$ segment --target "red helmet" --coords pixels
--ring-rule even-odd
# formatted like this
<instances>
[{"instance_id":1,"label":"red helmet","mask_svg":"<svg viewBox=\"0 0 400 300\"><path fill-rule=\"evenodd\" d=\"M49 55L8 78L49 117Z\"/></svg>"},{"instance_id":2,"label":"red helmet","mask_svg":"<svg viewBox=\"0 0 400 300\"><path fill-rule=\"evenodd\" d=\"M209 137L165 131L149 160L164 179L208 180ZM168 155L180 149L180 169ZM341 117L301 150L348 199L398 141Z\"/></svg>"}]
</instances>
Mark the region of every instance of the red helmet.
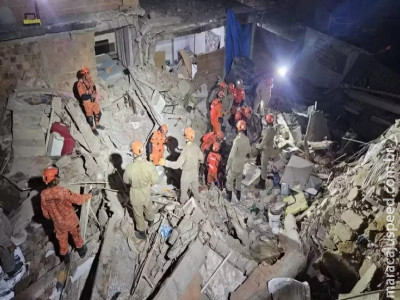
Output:
<instances>
[{"instance_id":1,"label":"red helmet","mask_svg":"<svg viewBox=\"0 0 400 300\"><path fill-rule=\"evenodd\" d=\"M237 129L239 132L247 130L246 129L246 122L243 120L239 120L236 125Z\"/></svg>"},{"instance_id":2,"label":"red helmet","mask_svg":"<svg viewBox=\"0 0 400 300\"><path fill-rule=\"evenodd\" d=\"M232 83L229 83L228 88L231 92L235 87L236 86Z\"/></svg>"},{"instance_id":3,"label":"red helmet","mask_svg":"<svg viewBox=\"0 0 400 300\"><path fill-rule=\"evenodd\" d=\"M245 106L244 113L246 116L247 117L251 115L252 111L251 107L247 106L246 108Z\"/></svg>"},{"instance_id":4,"label":"red helmet","mask_svg":"<svg viewBox=\"0 0 400 300\"><path fill-rule=\"evenodd\" d=\"M242 115L243 117L242 112L240 109L239 112L238 110L235 114L235 118L234 116L236 122L237 122L242 119Z\"/></svg>"},{"instance_id":5,"label":"red helmet","mask_svg":"<svg viewBox=\"0 0 400 300\"><path fill-rule=\"evenodd\" d=\"M273 124L274 122L274 116L271 114L267 114L265 118L268 125L269 124Z\"/></svg>"},{"instance_id":6,"label":"red helmet","mask_svg":"<svg viewBox=\"0 0 400 300\"><path fill-rule=\"evenodd\" d=\"M220 140L222 140L224 137L224 133L222 131L218 131L216 134L216 138Z\"/></svg>"},{"instance_id":7,"label":"red helmet","mask_svg":"<svg viewBox=\"0 0 400 300\"><path fill-rule=\"evenodd\" d=\"M81 72L82 75L85 75L90 74L90 69L88 67L84 66L85 67L82 67L80 72Z\"/></svg>"},{"instance_id":8,"label":"red helmet","mask_svg":"<svg viewBox=\"0 0 400 300\"><path fill-rule=\"evenodd\" d=\"M219 83L219 88L222 90L226 88L227 84L223 81Z\"/></svg>"},{"instance_id":9,"label":"red helmet","mask_svg":"<svg viewBox=\"0 0 400 300\"><path fill-rule=\"evenodd\" d=\"M58 168L54 167L49 167L45 169L43 173L43 181L47 184L48 184L53 181L57 176L58 178Z\"/></svg>"},{"instance_id":10,"label":"red helmet","mask_svg":"<svg viewBox=\"0 0 400 300\"><path fill-rule=\"evenodd\" d=\"M168 132L168 128L166 124L161 125L161 129L160 127L162 133L166 134Z\"/></svg>"},{"instance_id":11,"label":"red helmet","mask_svg":"<svg viewBox=\"0 0 400 300\"><path fill-rule=\"evenodd\" d=\"M223 91L219 91L218 94L218 98L222 98L226 96L225 95Z\"/></svg>"},{"instance_id":12,"label":"red helmet","mask_svg":"<svg viewBox=\"0 0 400 300\"><path fill-rule=\"evenodd\" d=\"M133 153L133 154L138 156L142 155L143 151L143 145L141 141L134 141L131 145L131 149Z\"/></svg>"}]
</instances>

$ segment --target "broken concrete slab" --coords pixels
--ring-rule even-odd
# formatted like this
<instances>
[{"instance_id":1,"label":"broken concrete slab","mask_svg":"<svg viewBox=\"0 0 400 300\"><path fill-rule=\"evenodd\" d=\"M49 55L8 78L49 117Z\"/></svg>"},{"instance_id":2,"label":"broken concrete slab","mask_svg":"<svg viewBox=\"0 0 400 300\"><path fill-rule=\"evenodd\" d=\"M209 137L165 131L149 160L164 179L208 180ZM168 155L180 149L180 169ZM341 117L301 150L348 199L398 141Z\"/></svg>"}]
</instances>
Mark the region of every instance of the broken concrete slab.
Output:
<instances>
[{"instance_id":1,"label":"broken concrete slab","mask_svg":"<svg viewBox=\"0 0 400 300\"><path fill-rule=\"evenodd\" d=\"M377 270L377 266L374 264L372 264L361 278L354 287L351 291L351 294L358 294L364 292L367 288L372 280L374 275Z\"/></svg>"},{"instance_id":2,"label":"broken concrete slab","mask_svg":"<svg viewBox=\"0 0 400 300\"><path fill-rule=\"evenodd\" d=\"M255 183L259 178L261 174L261 170L256 166L252 164L246 163L244 167L244 171L243 172L245 177L242 181L242 182L245 186L249 186Z\"/></svg>"},{"instance_id":3,"label":"broken concrete slab","mask_svg":"<svg viewBox=\"0 0 400 300\"><path fill-rule=\"evenodd\" d=\"M359 191L357 187L353 187L350 191L348 195L347 196L347 200L352 201L356 199L358 195Z\"/></svg>"},{"instance_id":4,"label":"broken concrete slab","mask_svg":"<svg viewBox=\"0 0 400 300\"><path fill-rule=\"evenodd\" d=\"M314 164L298 156L292 155L287 165L284 173L281 179L281 182L288 183L290 188L292 189L298 186L303 190L311 174Z\"/></svg>"},{"instance_id":5,"label":"broken concrete slab","mask_svg":"<svg viewBox=\"0 0 400 300\"><path fill-rule=\"evenodd\" d=\"M351 240L352 236L352 232L342 223L337 223L335 226L333 233L342 241L347 241Z\"/></svg>"},{"instance_id":6,"label":"broken concrete slab","mask_svg":"<svg viewBox=\"0 0 400 300\"><path fill-rule=\"evenodd\" d=\"M366 272L369 268L369 267L373 265L373 263L371 259L367 258L365 259L364 259L363 263L359 270L359 273L360 277L363 277Z\"/></svg>"},{"instance_id":7,"label":"broken concrete slab","mask_svg":"<svg viewBox=\"0 0 400 300\"><path fill-rule=\"evenodd\" d=\"M88 259L77 267L74 273L70 276L71 280L72 283L79 279L79 278L85 274L89 273L90 270L92 265L95 258L94 256L89 258Z\"/></svg>"},{"instance_id":8,"label":"broken concrete slab","mask_svg":"<svg viewBox=\"0 0 400 300\"><path fill-rule=\"evenodd\" d=\"M329 140L329 131L327 123L327 119L325 117L323 112L321 111L313 111L311 114L308 124L306 132L307 132L307 140L311 142L324 141L327 137Z\"/></svg>"},{"instance_id":9,"label":"broken concrete slab","mask_svg":"<svg viewBox=\"0 0 400 300\"><path fill-rule=\"evenodd\" d=\"M100 144L98 140L93 133L90 127L87 123L86 119L82 111L78 105L71 100L69 100L66 106L66 108L72 117L78 127L79 130L82 134L90 151L94 153L99 153L100 149Z\"/></svg>"},{"instance_id":10,"label":"broken concrete slab","mask_svg":"<svg viewBox=\"0 0 400 300\"><path fill-rule=\"evenodd\" d=\"M157 294L154 298L155 300L172 299L177 299L184 294L193 277L200 269L200 268L204 263L206 250L202 243L197 239L190 245L187 251L180 260L170 276L163 284ZM186 276L181 276L184 274Z\"/></svg>"},{"instance_id":11,"label":"broken concrete slab","mask_svg":"<svg viewBox=\"0 0 400 300\"><path fill-rule=\"evenodd\" d=\"M234 291L247 278L239 270L228 263L225 263L209 284L204 292L213 299L228 299L230 293ZM207 282L210 277L222 262L224 258L219 255L210 248L206 246L206 260L203 266L201 267L200 272L203 278L203 285Z\"/></svg>"},{"instance_id":12,"label":"broken concrete slab","mask_svg":"<svg viewBox=\"0 0 400 300\"><path fill-rule=\"evenodd\" d=\"M341 218L350 228L356 231L359 229L364 222L363 217L355 213L351 210L346 210L346 211L342 213Z\"/></svg>"}]
</instances>

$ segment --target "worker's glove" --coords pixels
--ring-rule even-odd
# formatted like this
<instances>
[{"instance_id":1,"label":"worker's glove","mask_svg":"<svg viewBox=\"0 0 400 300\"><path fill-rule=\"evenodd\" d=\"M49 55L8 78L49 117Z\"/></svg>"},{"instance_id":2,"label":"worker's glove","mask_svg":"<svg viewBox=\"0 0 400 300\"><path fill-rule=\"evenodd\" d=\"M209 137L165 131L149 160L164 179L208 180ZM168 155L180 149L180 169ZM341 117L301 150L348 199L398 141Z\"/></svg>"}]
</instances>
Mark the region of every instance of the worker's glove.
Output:
<instances>
[{"instance_id":1,"label":"worker's glove","mask_svg":"<svg viewBox=\"0 0 400 300\"><path fill-rule=\"evenodd\" d=\"M101 189L97 188L93 188L91 191L91 193L93 196L97 196L101 193Z\"/></svg>"},{"instance_id":2,"label":"worker's glove","mask_svg":"<svg viewBox=\"0 0 400 300\"><path fill-rule=\"evenodd\" d=\"M159 161L159 165L161 166L165 166L165 159L164 158L160 158Z\"/></svg>"}]
</instances>

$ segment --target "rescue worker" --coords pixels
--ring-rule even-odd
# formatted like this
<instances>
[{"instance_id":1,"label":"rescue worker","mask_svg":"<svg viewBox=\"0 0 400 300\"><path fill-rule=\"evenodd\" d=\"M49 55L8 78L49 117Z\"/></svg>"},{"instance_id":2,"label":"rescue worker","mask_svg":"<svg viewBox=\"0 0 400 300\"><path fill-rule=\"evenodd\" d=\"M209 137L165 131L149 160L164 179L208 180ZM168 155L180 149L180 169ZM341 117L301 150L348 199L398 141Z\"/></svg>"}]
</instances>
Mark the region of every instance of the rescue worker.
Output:
<instances>
[{"instance_id":1,"label":"rescue worker","mask_svg":"<svg viewBox=\"0 0 400 300\"><path fill-rule=\"evenodd\" d=\"M246 121L247 129L247 135L249 139L250 143L250 145L252 145L257 141L260 139L262 130L262 122L260 117L258 114L254 113L250 107L246 107L245 112Z\"/></svg>"},{"instance_id":2,"label":"rescue worker","mask_svg":"<svg viewBox=\"0 0 400 300\"><path fill-rule=\"evenodd\" d=\"M235 116L235 125L238 121L242 120L246 122L245 108L241 107L243 108L240 108L236 111Z\"/></svg>"},{"instance_id":3,"label":"rescue worker","mask_svg":"<svg viewBox=\"0 0 400 300\"><path fill-rule=\"evenodd\" d=\"M201 149L203 153L207 156L208 152L210 151L212 147L215 142L221 143L223 141L224 137L224 133L221 131L217 132L216 135L213 131L208 133L203 136L202 141Z\"/></svg>"},{"instance_id":4,"label":"rescue worker","mask_svg":"<svg viewBox=\"0 0 400 300\"><path fill-rule=\"evenodd\" d=\"M273 79L274 78L270 77L266 79L259 82L257 86L256 91L255 99L253 108L254 112L259 113L261 114L259 115L265 115L267 109L271 98L271 94L273 86Z\"/></svg>"},{"instance_id":5,"label":"rescue worker","mask_svg":"<svg viewBox=\"0 0 400 300\"><path fill-rule=\"evenodd\" d=\"M208 154L207 159L207 171L208 169L207 178L207 184L209 188L212 183L216 183L218 187L219 186L218 177L219 166L222 158L221 159L221 154L219 153L220 149L220 143L216 142L215 142L212 147L212 151Z\"/></svg>"},{"instance_id":6,"label":"rescue worker","mask_svg":"<svg viewBox=\"0 0 400 300\"><path fill-rule=\"evenodd\" d=\"M238 133L234 141L229 155L226 170L227 168L227 181L226 186L228 202L232 200L232 192L235 187L236 193L236 197L238 201L240 201L241 195L241 184L243 175L243 171L245 163L250 154L250 147L249 140L244 133L246 130L246 124L244 120L240 120L236 125Z\"/></svg>"},{"instance_id":7,"label":"rescue worker","mask_svg":"<svg viewBox=\"0 0 400 300\"><path fill-rule=\"evenodd\" d=\"M218 85L219 87L219 91L225 92L223 93L226 94L227 90L227 86L226 82L222 81L221 82L220 81Z\"/></svg>"},{"instance_id":8,"label":"rescue worker","mask_svg":"<svg viewBox=\"0 0 400 300\"><path fill-rule=\"evenodd\" d=\"M6 274L7 274L8 278L12 278L23 269L23 263L21 262L16 263L14 255L14 252L16 248L15 244L11 241L12 231L13 227L8 217L5 215L2 207L0 207L0 257L1 267Z\"/></svg>"},{"instance_id":9,"label":"rescue worker","mask_svg":"<svg viewBox=\"0 0 400 300\"><path fill-rule=\"evenodd\" d=\"M163 157L164 157L164 146L167 140L166 136L168 132L168 128L166 124L163 124L160 128L160 129L154 132L150 141L152 146L152 152L150 155L150 161L151 161L156 165L160 164L159 163L159 159Z\"/></svg>"},{"instance_id":10,"label":"rescue worker","mask_svg":"<svg viewBox=\"0 0 400 300\"><path fill-rule=\"evenodd\" d=\"M47 186L47 188L41 192L41 207L44 217L53 221L57 240L58 238L60 249L60 255L63 259L65 263L68 263L70 257L68 251L68 234L71 234L76 248L81 258L83 258L86 254L87 249L80 234L79 221L72 204L81 205L88 201L93 195L97 195L100 191L94 188L91 194L77 194L72 192L66 188L59 186L59 182L60 182L58 169L55 167L47 167L43 173L43 180Z\"/></svg>"},{"instance_id":11,"label":"rescue worker","mask_svg":"<svg viewBox=\"0 0 400 300\"><path fill-rule=\"evenodd\" d=\"M238 107L240 107L243 105L245 97L245 91L243 87L243 81L240 79L239 78L236 82L236 84L233 95L234 95L234 105Z\"/></svg>"},{"instance_id":12,"label":"rescue worker","mask_svg":"<svg viewBox=\"0 0 400 300\"><path fill-rule=\"evenodd\" d=\"M130 201L133 209L135 224L136 222L136 229L135 236L139 239L146 239L146 220L150 227L153 223L155 215L151 199L151 186L155 184L159 177L154 165L145 159L143 157L143 144L139 140L132 143L131 148L134 158L133 162L127 165L123 177L124 184L130 184Z\"/></svg>"},{"instance_id":13,"label":"rescue worker","mask_svg":"<svg viewBox=\"0 0 400 300\"><path fill-rule=\"evenodd\" d=\"M210 109L210 119L213 130L215 134L220 131L221 131L221 118L224 116L223 111L222 98L225 97L224 93L221 91L218 92L218 97L212 101Z\"/></svg>"},{"instance_id":14,"label":"rescue worker","mask_svg":"<svg viewBox=\"0 0 400 300\"><path fill-rule=\"evenodd\" d=\"M180 186L181 190L180 201L182 204L186 203L189 198L188 193L190 189L194 197L200 202L199 185L199 164L203 162L204 156L200 149L197 145L193 143L195 136L195 131L189 127L185 129L184 134L186 145L180 155L177 161L171 161L163 159L160 159L160 165L163 166L174 169L182 169L182 172Z\"/></svg>"},{"instance_id":15,"label":"rescue worker","mask_svg":"<svg viewBox=\"0 0 400 300\"><path fill-rule=\"evenodd\" d=\"M77 83L77 90L83 105L87 121L91 128L93 133L97 136L99 135L97 129L103 130L106 128L100 124L101 114L100 106L98 101L99 95L93 80L90 75L90 69L87 67L82 67L80 73L82 76Z\"/></svg>"},{"instance_id":16,"label":"rescue worker","mask_svg":"<svg viewBox=\"0 0 400 300\"><path fill-rule=\"evenodd\" d=\"M271 114L267 114L265 118L267 124L266 128L262 132L262 141L256 144L256 148L261 151L261 179L256 187L260 189L265 189L265 182L267 178L268 174L268 167L269 161L273 158L274 152L274 140L277 130L274 126L274 116Z\"/></svg>"}]
</instances>

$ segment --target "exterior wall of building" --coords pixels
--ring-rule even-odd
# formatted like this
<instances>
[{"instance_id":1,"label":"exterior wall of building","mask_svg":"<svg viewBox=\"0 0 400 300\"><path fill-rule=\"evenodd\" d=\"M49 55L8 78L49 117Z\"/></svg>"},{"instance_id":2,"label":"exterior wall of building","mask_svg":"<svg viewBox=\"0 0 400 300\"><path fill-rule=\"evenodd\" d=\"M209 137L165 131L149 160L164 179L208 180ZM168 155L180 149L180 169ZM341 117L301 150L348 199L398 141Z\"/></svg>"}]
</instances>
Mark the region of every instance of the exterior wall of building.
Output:
<instances>
[{"instance_id":1,"label":"exterior wall of building","mask_svg":"<svg viewBox=\"0 0 400 300\"><path fill-rule=\"evenodd\" d=\"M94 49L94 33L71 34L63 33L32 39L24 39L0 43L0 100L2 108L8 95L11 93L19 79L23 79L25 75L43 80L49 84L51 88L68 92L72 92L78 70L83 66L88 66L91 70L93 78L96 78L95 58Z\"/></svg>"}]
</instances>

